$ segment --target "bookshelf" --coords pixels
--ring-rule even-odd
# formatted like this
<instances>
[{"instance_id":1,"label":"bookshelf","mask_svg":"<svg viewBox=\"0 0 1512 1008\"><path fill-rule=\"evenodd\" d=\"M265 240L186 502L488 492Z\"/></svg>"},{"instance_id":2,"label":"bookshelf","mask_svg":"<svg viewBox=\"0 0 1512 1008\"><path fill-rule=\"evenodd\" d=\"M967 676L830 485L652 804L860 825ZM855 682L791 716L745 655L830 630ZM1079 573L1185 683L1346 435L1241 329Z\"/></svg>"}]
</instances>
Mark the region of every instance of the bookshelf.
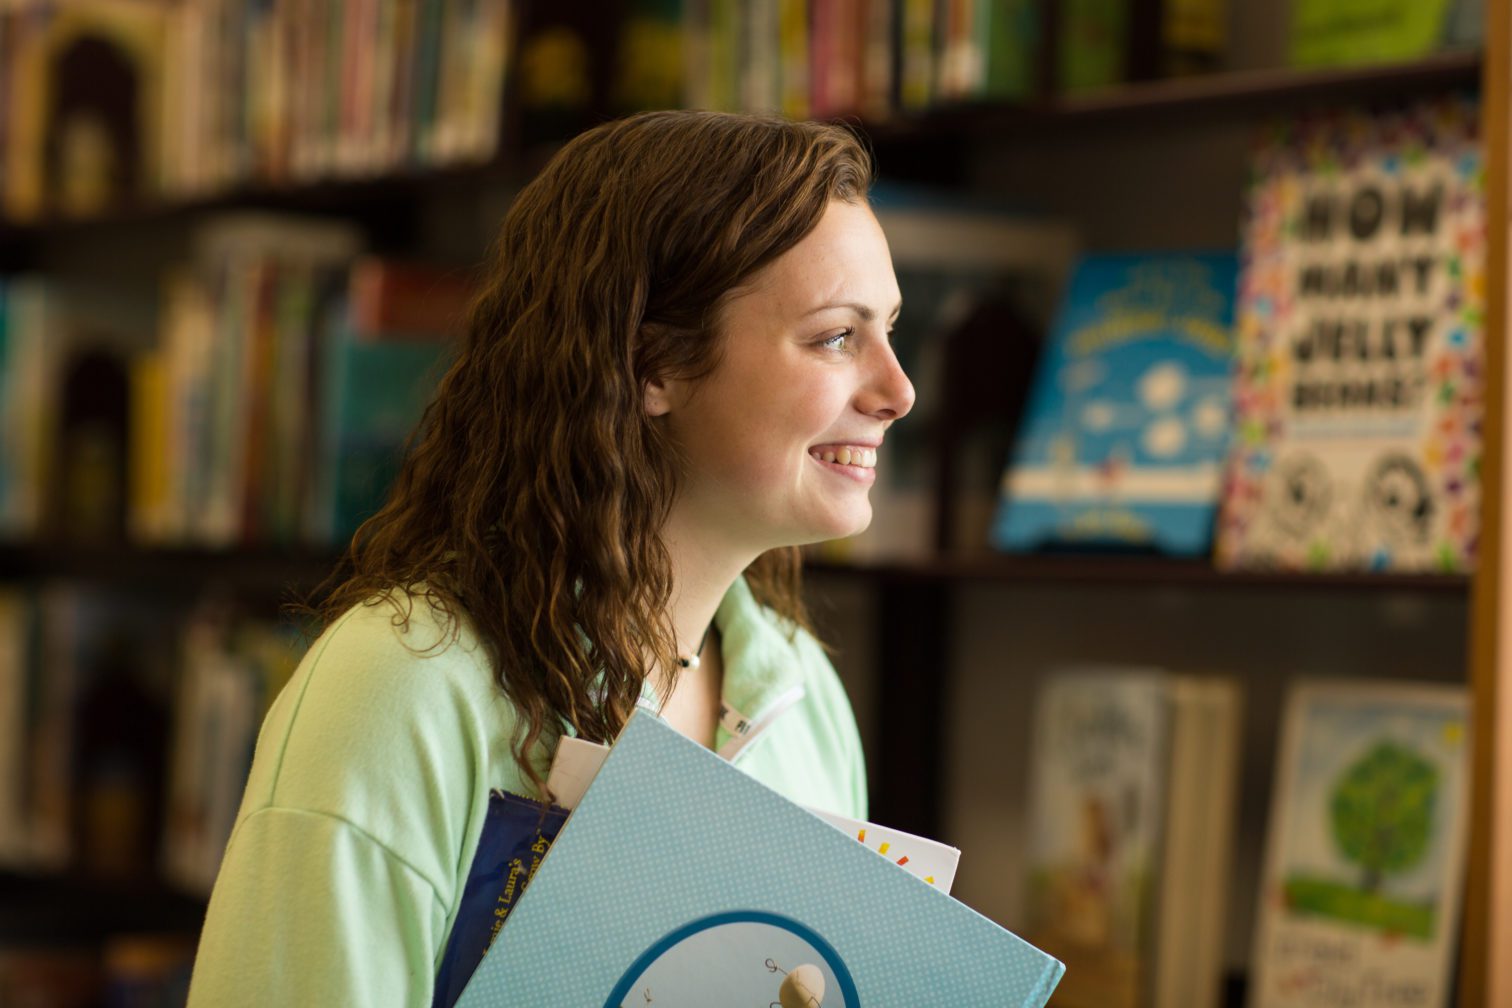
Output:
<instances>
[{"instance_id":1,"label":"bookshelf","mask_svg":"<svg viewBox=\"0 0 1512 1008\"><path fill-rule=\"evenodd\" d=\"M930 835L955 827L968 854L987 862L986 828L961 822L961 763L972 755L951 739L996 653L1015 646L1010 634L1026 631L1031 653L1049 646L1044 633L1011 619L995 632L961 633L962 623L1005 599L1035 612L1065 604L1085 605L1084 626L1118 625L1117 611L1163 599L1191 618L1213 617L1224 633L1236 624L1235 610L1259 600L1338 613L1345 641L1380 635L1381 612L1396 607L1427 614L1418 626L1448 658L1444 675L1466 674L1479 704L1476 809L1471 875L1489 882L1468 887L1460 1003L1492 1005L1512 999L1512 967L1493 958L1512 925L1512 802L1498 796L1512 772L1512 717L1501 685L1509 674L1501 628L1512 624L1500 577L1506 566L1501 499L1503 340L1487 338L1489 374L1483 553L1489 559L1473 577L1219 572L1208 564L1135 556L1005 556L962 553L912 560L811 564L815 592L851 598L855 616L836 623L842 663L866 666L853 673L887 687L873 687L875 819ZM1035 98L1015 104L959 104L862 124L892 177L977 188L1041 185L1053 200L1071 201L1036 171L1088 146L1123 152L1143 143L1211 144L1223 166L1213 187L1237 203L1238 151L1231 139L1265 115L1322 102L1373 101L1478 86L1484 95L1491 221L1505 220L1509 172L1504 149L1512 45L1506 2L1491 0L1485 52L1457 50L1402 64L1322 71L1243 69L1184 79L1137 82L1073 96ZM236 209L292 210L369 222L389 229L386 244L401 250L413 244L434 201L454 192L498 204L542 162L549 145L473 163L305 185L237 184L214 195L145 204L82 219L51 218L24 224L0 222L0 267L10 270L69 262L85 244L125 247L141 237L176 236L205 214ZM56 579L183 599L216 585L270 609L295 589L313 588L338 559L333 551L315 549L98 547L16 542L0 545L0 584ZM0 877L0 923L53 907L48 927L67 934L70 908L99 896L73 877ZM146 885L121 891L120 901L148 906L152 926L192 927L199 903L174 891ZM1031 167L992 182L996 162L1031 147ZM1505 333L1505 292L1493 284L1487 333ZM1104 229L1098 241L1136 235L1150 219L1136 215ZM1491 229L1491 276L1507 272L1506 233ZM1243 793L1264 803L1269 789L1264 775L1246 778ZM1200 633L1199 654L1220 655L1222 643ZM1228 211L1221 200L1204 208L1211 220ZM1254 717L1274 720L1275 710L1263 700ZM1146 202L1159 207L1173 197L1157 191ZM1102 199L1130 200L1131 193L1109 192ZM1286 638L1283 619L1271 629Z\"/></svg>"}]
</instances>

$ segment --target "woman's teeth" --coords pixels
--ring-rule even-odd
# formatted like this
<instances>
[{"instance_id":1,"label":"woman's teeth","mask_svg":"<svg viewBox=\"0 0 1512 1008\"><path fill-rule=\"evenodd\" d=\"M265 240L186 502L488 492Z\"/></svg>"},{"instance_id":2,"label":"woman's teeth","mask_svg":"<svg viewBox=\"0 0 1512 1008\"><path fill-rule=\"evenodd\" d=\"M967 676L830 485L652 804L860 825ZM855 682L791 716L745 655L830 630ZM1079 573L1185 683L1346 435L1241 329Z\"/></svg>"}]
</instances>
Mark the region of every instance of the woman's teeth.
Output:
<instances>
[{"instance_id":1,"label":"woman's teeth","mask_svg":"<svg viewBox=\"0 0 1512 1008\"><path fill-rule=\"evenodd\" d=\"M822 461L865 468L874 468L876 463L876 449L843 447L836 449L812 450L811 455Z\"/></svg>"}]
</instances>

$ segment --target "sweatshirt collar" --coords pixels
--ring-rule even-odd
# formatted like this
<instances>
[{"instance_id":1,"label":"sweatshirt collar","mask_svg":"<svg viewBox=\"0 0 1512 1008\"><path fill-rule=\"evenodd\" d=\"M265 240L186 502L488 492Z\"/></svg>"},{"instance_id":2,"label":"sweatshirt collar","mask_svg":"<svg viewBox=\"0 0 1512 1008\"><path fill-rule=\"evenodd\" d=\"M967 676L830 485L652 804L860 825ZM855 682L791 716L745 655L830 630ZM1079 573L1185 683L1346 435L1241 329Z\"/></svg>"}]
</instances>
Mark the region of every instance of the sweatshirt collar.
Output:
<instances>
[{"instance_id":1,"label":"sweatshirt collar","mask_svg":"<svg viewBox=\"0 0 1512 1008\"><path fill-rule=\"evenodd\" d=\"M787 636L792 625L761 605L755 598L743 574L731 584L715 613L715 625L719 632L723 672L721 715L715 736L715 750L730 760L758 736L773 720L805 695L800 659L793 641ZM643 685L637 706L656 714L661 704L649 678ZM576 738L576 729L563 718L563 734Z\"/></svg>"}]
</instances>

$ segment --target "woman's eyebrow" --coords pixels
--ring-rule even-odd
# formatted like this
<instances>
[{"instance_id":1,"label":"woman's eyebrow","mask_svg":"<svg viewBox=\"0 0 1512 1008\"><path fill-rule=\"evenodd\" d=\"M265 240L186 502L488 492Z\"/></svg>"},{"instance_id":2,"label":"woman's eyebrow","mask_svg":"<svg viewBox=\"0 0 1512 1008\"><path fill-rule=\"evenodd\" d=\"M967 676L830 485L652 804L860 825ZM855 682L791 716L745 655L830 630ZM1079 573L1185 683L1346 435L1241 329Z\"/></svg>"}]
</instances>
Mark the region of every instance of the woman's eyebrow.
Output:
<instances>
[{"instance_id":1,"label":"woman's eyebrow","mask_svg":"<svg viewBox=\"0 0 1512 1008\"><path fill-rule=\"evenodd\" d=\"M871 322L876 316L876 312L868 306L857 302L830 302L818 306L805 313L805 317L827 310L843 308L853 310L864 322ZM892 310L888 316L889 320L894 320L899 315L901 308L901 301Z\"/></svg>"}]
</instances>

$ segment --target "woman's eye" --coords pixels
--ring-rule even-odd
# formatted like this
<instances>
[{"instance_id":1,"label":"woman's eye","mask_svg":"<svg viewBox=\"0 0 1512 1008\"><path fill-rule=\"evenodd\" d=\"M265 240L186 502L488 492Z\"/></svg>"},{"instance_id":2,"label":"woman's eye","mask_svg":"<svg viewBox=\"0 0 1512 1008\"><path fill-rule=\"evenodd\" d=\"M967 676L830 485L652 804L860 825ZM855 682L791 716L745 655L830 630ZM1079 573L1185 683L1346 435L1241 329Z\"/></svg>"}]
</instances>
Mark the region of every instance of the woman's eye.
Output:
<instances>
[{"instance_id":1,"label":"woman's eye","mask_svg":"<svg viewBox=\"0 0 1512 1008\"><path fill-rule=\"evenodd\" d=\"M821 345L829 349L838 350L843 350L848 339L854 335L855 331L853 327L849 327L844 330L822 341Z\"/></svg>"}]
</instances>

